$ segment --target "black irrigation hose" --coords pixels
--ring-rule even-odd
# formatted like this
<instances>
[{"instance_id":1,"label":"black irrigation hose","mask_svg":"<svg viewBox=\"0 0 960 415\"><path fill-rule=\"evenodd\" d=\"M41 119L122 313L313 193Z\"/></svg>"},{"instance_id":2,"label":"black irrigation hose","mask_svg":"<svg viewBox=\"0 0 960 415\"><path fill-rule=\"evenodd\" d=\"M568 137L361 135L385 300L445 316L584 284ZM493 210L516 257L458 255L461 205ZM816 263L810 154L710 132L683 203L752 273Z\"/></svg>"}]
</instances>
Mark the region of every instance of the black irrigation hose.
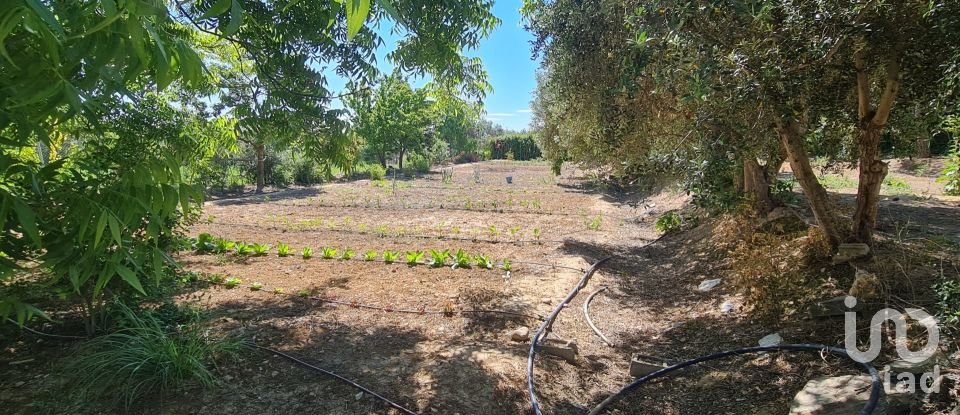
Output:
<instances>
[{"instance_id":1,"label":"black irrigation hose","mask_svg":"<svg viewBox=\"0 0 960 415\"><path fill-rule=\"evenodd\" d=\"M334 378L368 394L409 415L418 415L417 413L357 383L351 380L332 372L310 364L297 358L279 351L257 345L251 342L245 343L250 347L263 350L291 361L302 366L313 370Z\"/></svg>"},{"instance_id":2,"label":"black irrigation hose","mask_svg":"<svg viewBox=\"0 0 960 415\"><path fill-rule=\"evenodd\" d=\"M17 322L10 318L6 318L7 321L14 324L18 326L22 329L35 335L44 337L60 339L69 340L85 340L89 338L84 336L63 335L53 334L41 332L30 328L25 325L21 325Z\"/></svg>"},{"instance_id":3,"label":"black irrigation hose","mask_svg":"<svg viewBox=\"0 0 960 415\"><path fill-rule=\"evenodd\" d=\"M791 352L824 352L849 358L848 353L843 349L824 345L810 344L789 344L785 345L749 347L735 350L721 352L692 359L659 370L642 377L627 385L617 392L607 398L588 413L588 415L600 415L605 408L625 395L643 384L672 372L707 361L721 359L739 355L764 352L786 351ZM881 379L876 369L867 363L860 364L871 375L871 388L870 397L865 406L860 410L859 415L871 415L876 408L878 404L882 389Z\"/></svg>"},{"instance_id":4,"label":"black irrigation hose","mask_svg":"<svg viewBox=\"0 0 960 415\"><path fill-rule=\"evenodd\" d=\"M564 306L572 300L586 284L598 267L613 257L606 257L596 262L587 269L578 283L571 291L564 300L557 305L557 306L537 330L531 340L531 344L528 355L527 368L527 384L533 411L537 415L542 415L534 384L534 359L536 354L537 344L542 337L550 328Z\"/></svg>"},{"instance_id":5,"label":"black irrigation hose","mask_svg":"<svg viewBox=\"0 0 960 415\"><path fill-rule=\"evenodd\" d=\"M312 300L328 303L348 306L354 308L359 308L407 314L430 315L476 314L500 314L526 318L543 321L543 317L502 310L475 309L467 310L452 310L448 311L442 310L414 309L407 309L387 307L364 304L317 297L311 297Z\"/></svg>"},{"instance_id":6,"label":"black irrigation hose","mask_svg":"<svg viewBox=\"0 0 960 415\"><path fill-rule=\"evenodd\" d=\"M593 292L588 296L583 304L582 310L586 321L589 326L600 339L608 346L613 346L613 344L595 325L590 317L589 312L589 306L594 297L599 293L607 289L608 288L604 286L599 288Z\"/></svg>"}]
</instances>

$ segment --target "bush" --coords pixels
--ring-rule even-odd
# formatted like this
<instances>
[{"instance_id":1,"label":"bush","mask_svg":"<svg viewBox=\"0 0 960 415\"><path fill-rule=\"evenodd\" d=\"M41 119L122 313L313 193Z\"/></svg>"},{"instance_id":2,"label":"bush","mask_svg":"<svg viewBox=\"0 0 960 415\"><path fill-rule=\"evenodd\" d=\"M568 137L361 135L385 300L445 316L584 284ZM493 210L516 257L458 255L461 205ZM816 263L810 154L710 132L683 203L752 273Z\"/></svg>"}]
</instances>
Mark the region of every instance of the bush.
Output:
<instances>
[{"instance_id":1,"label":"bush","mask_svg":"<svg viewBox=\"0 0 960 415\"><path fill-rule=\"evenodd\" d=\"M933 286L938 300L937 306L938 313L942 322L947 325L954 326L960 325L960 281L952 280L945 280Z\"/></svg>"},{"instance_id":2,"label":"bush","mask_svg":"<svg viewBox=\"0 0 960 415\"><path fill-rule=\"evenodd\" d=\"M381 165L377 164L369 164L366 169L369 174L371 180L383 180L386 175L386 171Z\"/></svg>"},{"instance_id":3,"label":"bush","mask_svg":"<svg viewBox=\"0 0 960 415\"><path fill-rule=\"evenodd\" d=\"M481 155L473 152L461 152L451 158L450 162L454 164L461 164L478 162L482 160Z\"/></svg>"},{"instance_id":4,"label":"bush","mask_svg":"<svg viewBox=\"0 0 960 415\"><path fill-rule=\"evenodd\" d=\"M672 211L666 213L658 218L655 224L655 227L658 232L669 233L679 231L682 225L682 219L678 213Z\"/></svg>"},{"instance_id":5,"label":"bush","mask_svg":"<svg viewBox=\"0 0 960 415\"><path fill-rule=\"evenodd\" d=\"M215 377L206 365L215 359L238 352L240 342L207 339L193 327L188 326L169 332L156 313L144 312L138 314L124 305L118 305L122 329L115 333L96 338L82 345L83 350L66 365L66 375L83 398L100 398L113 396L118 404L128 408L148 397L158 395L190 385L208 387L214 385Z\"/></svg>"},{"instance_id":6,"label":"bush","mask_svg":"<svg viewBox=\"0 0 960 415\"><path fill-rule=\"evenodd\" d=\"M540 149L536 142L532 133L520 133L516 134L511 134L500 137L490 142L490 159L531 160L540 158L542 154Z\"/></svg>"},{"instance_id":7,"label":"bush","mask_svg":"<svg viewBox=\"0 0 960 415\"><path fill-rule=\"evenodd\" d=\"M321 170L313 160L305 159L293 161L292 171L293 177L293 182L300 185L313 185L322 183L324 178Z\"/></svg>"},{"instance_id":8,"label":"bush","mask_svg":"<svg viewBox=\"0 0 960 415\"><path fill-rule=\"evenodd\" d=\"M415 155L408 159L408 165L411 170L415 172L420 174L429 173L431 169L432 165L431 161L426 157L422 155Z\"/></svg>"}]
</instances>

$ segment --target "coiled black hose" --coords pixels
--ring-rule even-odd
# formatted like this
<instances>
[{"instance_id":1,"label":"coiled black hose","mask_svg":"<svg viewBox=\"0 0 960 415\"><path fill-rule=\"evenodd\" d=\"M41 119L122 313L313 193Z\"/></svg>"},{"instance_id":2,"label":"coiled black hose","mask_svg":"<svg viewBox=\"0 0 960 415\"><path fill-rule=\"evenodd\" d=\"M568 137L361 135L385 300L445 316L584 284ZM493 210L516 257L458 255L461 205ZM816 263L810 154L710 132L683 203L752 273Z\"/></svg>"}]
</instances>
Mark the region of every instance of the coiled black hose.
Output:
<instances>
[{"instance_id":1,"label":"coiled black hose","mask_svg":"<svg viewBox=\"0 0 960 415\"><path fill-rule=\"evenodd\" d=\"M840 348L815 344L788 344L784 345L751 347L717 353L700 357L675 364L642 377L627 385L615 394L611 395L590 411L588 415L599 415L608 406L643 384L672 372L707 361L721 359L745 354L782 351L797 352L801 351L808 352L826 352L836 355L851 358L845 350ZM871 415L877 407L882 391L881 379L876 369L868 363L861 363L861 366L871 375L871 393L866 405L860 410L859 415Z\"/></svg>"},{"instance_id":2,"label":"coiled black hose","mask_svg":"<svg viewBox=\"0 0 960 415\"><path fill-rule=\"evenodd\" d=\"M531 344L528 355L527 370L527 384L532 406L533 413L537 415L542 415L534 383L534 360L536 353L536 347L539 341L550 328L564 306L572 300L583 288L599 266L611 259L613 257L607 257L598 261L585 271L581 279L562 302L560 302L557 306L537 330L531 340Z\"/></svg>"}]
</instances>

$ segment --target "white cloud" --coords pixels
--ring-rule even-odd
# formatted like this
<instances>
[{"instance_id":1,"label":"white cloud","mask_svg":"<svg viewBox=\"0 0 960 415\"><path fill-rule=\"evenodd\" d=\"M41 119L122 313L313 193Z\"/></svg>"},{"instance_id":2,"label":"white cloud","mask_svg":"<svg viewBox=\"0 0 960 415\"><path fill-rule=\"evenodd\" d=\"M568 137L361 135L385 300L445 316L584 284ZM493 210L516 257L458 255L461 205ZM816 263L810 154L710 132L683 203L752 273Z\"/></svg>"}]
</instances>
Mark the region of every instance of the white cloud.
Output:
<instances>
[{"instance_id":1,"label":"white cloud","mask_svg":"<svg viewBox=\"0 0 960 415\"><path fill-rule=\"evenodd\" d=\"M502 121L502 119L500 118L493 117L487 116L486 118L487 120L497 122Z\"/></svg>"},{"instance_id":2,"label":"white cloud","mask_svg":"<svg viewBox=\"0 0 960 415\"><path fill-rule=\"evenodd\" d=\"M532 110L530 109L522 109L515 112L520 113L532 113Z\"/></svg>"},{"instance_id":3,"label":"white cloud","mask_svg":"<svg viewBox=\"0 0 960 415\"><path fill-rule=\"evenodd\" d=\"M516 115L512 113L511 113L489 113L488 116L499 117L512 117Z\"/></svg>"}]
</instances>

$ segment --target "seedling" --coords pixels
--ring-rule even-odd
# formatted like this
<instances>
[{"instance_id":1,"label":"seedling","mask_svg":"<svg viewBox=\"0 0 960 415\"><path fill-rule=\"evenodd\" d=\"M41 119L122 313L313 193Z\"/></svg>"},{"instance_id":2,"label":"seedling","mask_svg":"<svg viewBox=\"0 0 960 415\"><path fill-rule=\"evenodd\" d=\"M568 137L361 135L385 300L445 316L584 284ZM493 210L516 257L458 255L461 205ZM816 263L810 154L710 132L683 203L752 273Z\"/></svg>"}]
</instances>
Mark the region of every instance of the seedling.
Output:
<instances>
[{"instance_id":1,"label":"seedling","mask_svg":"<svg viewBox=\"0 0 960 415\"><path fill-rule=\"evenodd\" d=\"M366 261L373 261L377 259L378 253L375 251L369 250L371 251L366 251L363 256L363 260Z\"/></svg>"},{"instance_id":2,"label":"seedling","mask_svg":"<svg viewBox=\"0 0 960 415\"><path fill-rule=\"evenodd\" d=\"M211 234L207 233L202 233L198 235L195 248L198 253L206 253L211 251L214 247L214 239Z\"/></svg>"},{"instance_id":3,"label":"seedling","mask_svg":"<svg viewBox=\"0 0 960 415\"><path fill-rule=\"evenodd\" d=\"M208 282L212 283L213 284L223 284L225 281L225 276L221 274L212 274L207 277Z\"/></svg>"},{"instance_id":4,"label":"seedling","mask_svg":"<svg viewBox=\"0 0 960 415\"><path fill-rule=\"evenodd\" d=\"M470 268L473 259L471 255L459 248L454 255L454 263L452 268Z\"/></svg>"},{"instance_id":5,"label":"seedling","mask_svg":"<svg viewBox=\"0 0 960 415\"><path fill-rule=\"evenodd\" d=\"M534 228L533 230L533 234L538 243L540 242L541 236L541 230L538 228Z\"/></svg>"},{"instance_id":6,"label":"seedling","mask_svg":"<svg viewBox=\"0 0 960 415\"><path fill-rule=\"evenodd\" d=\"M450 256L449 250L445 250L439 251L431 248L430 253L431 257L430 266L435 267L442 267L445 265L446 261Z\"/></svg>"},{"instance_id":7,"label":"seedling","mask_svg":"<svg viewBox=\"0 0 960 415\"><path fill-rule=\"evenodd\" d=\"M227 240L223 238L218 238L215 242L215 246L214 251L219 254L219 253L223 253L227 252L235 247L235 242Z\"/></svg>"},{"instance_id":8,"label":"seedling","mask_svg":"<svg viewBox=\"0 0 960 415\"><path fill-rule=\"evenodd\" d=\"M255 282L251 284L249 288L252 291L259 291L262 289L263 285L264 284L257 282Z\"/></svg>"},{"instance_id":9,"label":"seedling","mask_svg":"<svg viewBox=\"0 0 960 415\"><path fill-rule=\"evenodd\" d=\"M493 261L487 256L480 254L478 254L475 259L476 261L476 266L487 269L493 269Z\"/></svg>"},{"instance_id":10,"label":"seedling","mask_svg":"<svg viewBox=\"0 0 960 415\"><path fill-rule=\"evenodd\" d=\"M247 256L253 253L253 249L252 246L247 244L243 242L236 242L234 247L235 253L239 256Z\"/></svg>"},{"instance_id":11,"label":"seedling","mask_svg":"<svg viewBox=\"0 0 960 415\"><path fill-rule=\"evenodd\" d=\"M312 258L313 254L313 252L312 248L308 247L304 247L301 252L302 258L305 260Z\"/></svg>"},{"instance_id":12,"label":"seedling","mask_svg":"<svg viewBox=\"0 0 960 415\"><path fill-rule=\"evenodd\" d=\"M510 260L508 259L504 259L501 266L503 270L508 272L512 270L512 265Z\"/></svg>"},{"instance_id":13,"label":"seedling","mask_svg":"<svg viewBox=\"0 0 960 415\"><path fill-rule=\"evenodd\" d=\"M406 260L407 264L412 266L418 264L420 259L424 256L424 251L407 251L405 255Z\"/></svg>"},{"instance_id":14,"label":"seedling","mask_svg":"<svg viewBox=\"0 0 960 415\"><path fill-rule=\"evenodd\" d=\"M231 289L236 287L242 284L242 280L238 278L234 277L228 279L224 281L224 284L226 288Z\"/></svg>"},{"instance_id":15,"label":"seedling","mask_svg":"<svg viewBox=\"0 0 960 415\"><path fill-rule=\"evenodd\" d=\"M277 287L273 289L273 293L277 295L281 295L284 293L284 289L281 287Z\"/></svg>"},{"instance_id":16,"label":"seedling","mask_svg":"<svg viewBox=\"0 0 960 415\"><path fill-rule=\"evenodd\" d=\"M324 259L332 259L336 257L338 251L334 248L330 247L326 247L323 249L323 253L322 255Z\"/></svg>"},{"instance_id":17,"label":"seedling","mask_svg":"<svg viewBox=\"0 0 960 415\"><path fill-rule=\"evenodd\" d=\"M586 223L587 228L593 231L599 231L602 225L602 218L599 214L597 216L593 218Z\"/></svg>"},{"instance_id":18,"label":"seedling","mask_svg":"<svg viewBox=\"0 0 960 415\"><path fill-rule=\"evenodd\" d=\"M516 226L515 227L511 227L509 230L512 238L515 238L518 233L520 232L521 228L522 227Z\"/></svg>"},{"instance_id":19,"label":"seedling","mask_svg":"<svg viewBox=\"0 0 960 415\"><path fill-rule=\"evenodd\" d=\"M390 264L394 263L398 258L399 260L400 253L395 251L384 250L383 255L383 259L386 264Z\"/></svg>"},{"instance_id":20,"label":"seedling","mask_svg":"<svg viewBox=\"0 0 960 415\"><path fill-rule=\"evenodd\" d=\"M499 233L498 229L494 225L490 225L488 228L488 232L492 239L497 237Z\"/></svg>"},{"instance_id":21,"label":"seedling","mask_svg":"<svg viewBox=\"0 0 960 415\"><path fill-rule=\"evenodd\" d=\"M278 243L277 246L277 252L279 257L286 257L290 255L290 248L288 244L282 243Z\"/></svg>"},{"instance_id":22,"label":"seedling","mask_svg":"<svg viewBox=\"0 0 960 415\"><path fill-rule=\"evenodd\" d=\"M297 292L297 296L301 298L305 298L309 297L310 293L310 291L306 289L302 289Z\"/></svg>"},{"instance_id":23,"label":"seedling","mask_svg":"<svg viewBox=\"0 0 960 415\"><path fill-rule=\"evenodd\" d=\"M254 256L262 256L266 255L270 247L269 245L265 244L254 243L251 246Z\"/></svg>"},{"instance_id":24,"label":"seedling","mask_svg":"<svg viewBox=\"0 0 960 415\"><path fill-rule=\"evenodd\" d=\"M345 249L342 254L340 258L342 260L349 260L353 258L355 254L353 250L349 249Z\"/></svg>"}]
</instances>

